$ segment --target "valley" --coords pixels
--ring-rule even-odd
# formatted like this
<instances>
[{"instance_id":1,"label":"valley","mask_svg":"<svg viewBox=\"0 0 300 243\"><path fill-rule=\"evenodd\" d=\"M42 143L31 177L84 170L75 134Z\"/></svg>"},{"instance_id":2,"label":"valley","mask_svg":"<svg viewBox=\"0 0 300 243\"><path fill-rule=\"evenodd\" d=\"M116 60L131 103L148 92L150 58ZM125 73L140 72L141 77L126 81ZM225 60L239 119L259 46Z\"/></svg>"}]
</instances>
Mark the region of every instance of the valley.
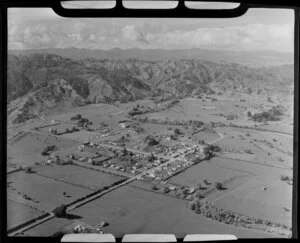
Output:
<instances>
[{"instance_id":1,"label":"valley","mask_svg":"<svg viewBox=\"0 0 300 243\"><path fill-rule=\"evenodd\" d=\"M91 59L78 60L51 54L30 54L26 56L10 55L8 82L7 161L8 231L11 236L50 236L71 231L74 223L92 225L96 232L100 231L120 237L125 233L169 233L181 238L187 234L212 233L234 234L239 238L291 238L292 217L293 159L293 122L294 106L292 65L273 67L257 68L231 63L218 63L189 59L161 61ZM66 214L59 218L52 211L61 205L66 205ZM106 227L98 226L101 221L109 222Z\"/></svg>"}]
</instances>

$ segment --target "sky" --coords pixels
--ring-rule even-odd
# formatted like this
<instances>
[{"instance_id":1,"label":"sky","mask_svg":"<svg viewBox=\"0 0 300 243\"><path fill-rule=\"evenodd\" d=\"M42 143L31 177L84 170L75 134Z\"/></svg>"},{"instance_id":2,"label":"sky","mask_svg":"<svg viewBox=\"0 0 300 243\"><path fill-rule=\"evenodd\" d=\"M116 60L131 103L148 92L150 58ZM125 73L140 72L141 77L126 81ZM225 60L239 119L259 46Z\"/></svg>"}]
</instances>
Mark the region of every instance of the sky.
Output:
<instances>
[{"instance_id":1,"label":"sky","mask_svg":"<svg viewBox=\"0 0 300 243\"><path fill-rule=\"evenodd\" d=\"M22 50L27 49L50 48L66 48L71 47L93 49L101 49L105 50L115 48L127 49L132 48L155 49L159 48L168 49L185 49L196 48L213 50L246 51L273 50L283 52L293 52L294 14L292 10L276 9L253 9L249 10L242 16L237 18L223 19L209 19L141 18L136 19L132 18L104 18L100 19L88 18L75 19L59 17L51 8L10 8L8 11L8 48Z\"/></svg>"}]
</instances>

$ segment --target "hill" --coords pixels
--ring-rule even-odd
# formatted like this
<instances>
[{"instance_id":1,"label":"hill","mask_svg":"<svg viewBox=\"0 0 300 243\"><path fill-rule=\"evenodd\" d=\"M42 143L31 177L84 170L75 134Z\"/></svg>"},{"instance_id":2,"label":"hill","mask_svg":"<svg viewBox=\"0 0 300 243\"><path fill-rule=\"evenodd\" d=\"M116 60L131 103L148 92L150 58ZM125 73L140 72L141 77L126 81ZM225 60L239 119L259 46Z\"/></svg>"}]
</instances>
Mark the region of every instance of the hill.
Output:
<instances>
[{"instance_id":1,"label":"hill","mask_svg":"<svg viewBox=\"0 0 300 243\"><path fill-rule=\"evenodd\" d=\"M125 102L147 98L188 97L193 96L197 97L203 94L214 94L230 96L234 96L242 93L253 96L286 95L290 94L293 86L293 65L285 65L273 67L255 68L232 63L218 63L193 59L180 59L157 61L148 61L137 59L95 59L89 58L77 60L52 54L35 54L25 55L8 55L8 75L7 92L9 121L17 123L46 114L54 110L62 110L67 107L95 103L104 103Z\"/></svg>"},{"instance_id":2,"label":"hill","mask_svg":"<svg viewBox=\"0 0 300 243\"><path fill-rule=\"evenodd\" d=\"M254 67L269 66L288 64L293 64L293 53L273 51L255 51L251 52L241 51L232 51L208 50L196 48L188 49L174 49L170 50L160 49L141 49L137 48L125 49L116 48L108 50L103 50L81 49L72 47L70 48L57 48L35 49L31 49L22 51L18 50L10 50L9 53L16 55L27 55L37 53L45 53L58 55L78 60L82 60L87 58L106 59L123 59L136 58L140 60L157 61L169 60L192 59L219 62L230 62L242 64Z\"/></svg>"}]
</instances>

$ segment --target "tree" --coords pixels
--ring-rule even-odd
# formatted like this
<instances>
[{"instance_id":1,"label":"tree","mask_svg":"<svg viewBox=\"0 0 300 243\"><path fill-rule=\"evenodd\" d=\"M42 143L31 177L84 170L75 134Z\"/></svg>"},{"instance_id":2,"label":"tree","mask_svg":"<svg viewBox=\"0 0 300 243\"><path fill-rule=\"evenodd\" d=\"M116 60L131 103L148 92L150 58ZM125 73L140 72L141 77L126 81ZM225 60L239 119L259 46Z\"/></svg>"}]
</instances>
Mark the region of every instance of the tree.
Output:
<instances>
[{"instance_id":1,"label":"tree","mask_svg":"<svg viewBox=\"0 0 300 243\"><path fill-rule=\"evenodd\" d=\"M128 152L126 148L124 147L122 151L122 155L125 156L129 153Z\"/></svg>"},{"instance_id":2,"label":"tree","mask_svg":"<svg viewBox=\"0 0 300 243\"><path fill-rule=\"evenodd\" d=\"M182 134L181 130L179 128L175 128L174 130L174 134L177 135L178 135Z\"/></svg>"},{"instance_id":3,"label":"tree","mask_svg":"<svg viewBox=\"0 0 300 243\"><path fill-rule=\"evenodd\" d=\"M52 212L55 216L56 217L64 217L66 214L67 206L63 204L53 210Z\"/></svg>"},{"instance_id":4,"label":"tree","mask_svg":"<svg viewBox=\"0 0 300 243\"><path fill-rule=\"evenodd\" d=\"M195 211L196 207L196 203L194 202L192 202L190 208L191 206L191 210L194 211Z\"/></svg>"},{"instance_id":5,"label":"tree","mask_svg":"<svg viewBox=\"0 0 300 243\"><path fill-rule=\"evenodd\" d=\"M144 140L144 141L148 143L149 146L153 146L158 144L159 142L151 135L147 135Z\"/></svg>"},{"instance_id":6,"label":"tree","mask_svg":"<svg viewBox=\"0 0 300 243\"><path fill-rule=\"evenodd\" d=\"M123 134L120 139L122 141L120 142L125 142L126 140L126 138Z\"/></svg>"},{"instance_id":7,"label":"tree","mask_svg":"<svg viewBox=\"0 0 300 243\"><path fill-rule=\"evenodd\" d=\"M205 180L204 178L203 182L207 185L209 185L209 183L206 178Z\"/></svg>"},{"instance_id":8,"label":"tree","mask_svg":"<svg viewBox=\"0 0 300 243\"><path fill-rule=\"evenodd\" d=\"M52 134L57 135L58 134L57 129L52 129L51 132Z\"/></svg>"},{"instance_id":9,"label":"tree","mask_svg":"<svg viewBox=\"0 0 300 243\"><path fill-rule=\"evenodd\" d=\"M250 111L248 111L247 114L248 117L251 117L252 115Z\"/></svg>"},{"instance_id":10,"label":"tree","mask_svg":"<svg viewBox=\"0 0 300 243\"><path fill-rule=\"evenodd\" d=\"M200 183L198 183L197 188L201 190L202 188L202 184Z\"/></svg>"},{"instance_id":11,"label":"tree","mask_svg":"<svg viewBox=\"0 0 300 243\"><path fill-rule=\"evenodd\" d=\"M164 188L164 193L169 193L170 191L171 190L167 187Z\"/></svg>"},{"instance_id":12,"label":"tree","mask_svg":"<svg viewBox=\"0 0 300 243\"><path fill-rule=\"evenodd\" d=\"M25 170L26 173L33 173L32 168L31 167L27 167Z\"/></svg>"},{"instance_id":13,"label":"tree","mask_svg":"<svg viewBox=\"0 0 300 243\"><path fill-rule=\"evenodd\" d=\"M186 189L182 190L183 195L185 196L189 195L189 189Z\"/></svg>"},{"instance_id":14,"label":"tree","mask_svg":"<svg viewBox=\"0 0 300 243\"><path fill-rule=\"evenodd\" d=\"M152 152L151 154L148 158L148 162L151 162L155 160L156 158Z\"/></svg>"},{"instance_id":15,"label":"tree","mask_svg":"<svg viewBox=\"0 0 300 243\"><path fill-rule=\"evenodd\" d=\"M215 184L216 189L220 190L224 188L223 187L222 183L218 182Z\"/></svg>"},{"instance_id":16,"label":"tree","mask_svg":"<svg viewBox=\"0 0 300 243\"><path fill-rule=\"evenodd\" d=\"M158 189L157 185L154 185L150 188L153 190L158 190L159 188Z\"/></svg>"},{"instance_id":17,"label":"tree","mask_svg":"<svg viewBox=\"0 0 300 243\"><path fill-rule=\"evenodd\" d=\"M82 118L81 114L77 114L77 115L73 117L72 116L70 120L73 120L71 121L76 120L80 120Z\"/></svg>"},{"instance_id":18,"label":"tree","mask_svg":"<svg viewBox=\"0 0 300 243\"><path fill-rule=\"evenodd\" d=\"M44 149L41 153L42 156L46 156L50 154L45 150Z\"/></svg>"},{"instance_id":19,"label":"tree","mask_svg":"<svg viewBox=\"0 0 300 243\"><path fill-rule=\"evenodd\" d=\"M65 131L65 133L69 133L70 132L69 128L66 128Z\"/></svg>"},{"instance_id":20,"label":"tree","mask_svg":"<svg viewBox=\"0 0 300 243\"><path fill-rule=\"evenodd\" d=\"M200 200L205 197L199 192L197 192L196 197Z\"/></svg>"}]
</instances>

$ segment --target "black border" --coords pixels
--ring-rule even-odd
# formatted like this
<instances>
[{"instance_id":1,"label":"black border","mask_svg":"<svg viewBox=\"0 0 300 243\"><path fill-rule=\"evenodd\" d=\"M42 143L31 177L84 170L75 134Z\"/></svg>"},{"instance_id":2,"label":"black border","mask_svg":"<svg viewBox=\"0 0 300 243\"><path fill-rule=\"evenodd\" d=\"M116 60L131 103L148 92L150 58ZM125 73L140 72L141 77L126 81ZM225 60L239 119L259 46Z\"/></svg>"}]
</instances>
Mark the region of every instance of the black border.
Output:
<instances>
[{"instance_id":1,"label":"black border","mask_svg":"<svg viewBox=\"0 0 300 243\"><path fill-rule=\"evenodd\" d=\"M60 242L60 238L34 237L7 237L7 221L6 223L7 214L6 191L6 139L7 135L6 130L6 95L7 83L6 85L7 49L7 7L46 7L53 8L54 12L64 17L121 17L150 18L154 17L167 18L216 18L237 17L242 15L246 12L248 8L284 8L294 10L295 17L294 52L294 81L295 85L294 106L294 153L293 176L294 180L293 197L292 239L262 239L275 241L280 240L296 240L298 237L298 178L299 169L298 165L299 105L299 47L300 3L293 0L280 0L276 2L269 0L247 0L235 1L237 0L228 1L242 3L238 8L226 10L199 10L186 8L183 0L178 0L179 4L176 8L167 10L147 9L138 10L134 9L127 9L123 7L121 0L117 0L116 8L110 9L101 9L97 10L93 9L84 9L76 10L64 9L61 5L59 0L4 0L0 0L0 64L0 70L1 80L0 84L1 96L1 111L0 109L1 118L0 122L1 128L0 134L1 138L1 144L0 153L2 158L0 167L1 200L0 242L16 242L30 240L30 242ZM226 2L226 0L215 0L215 2ZM238 239L238 241L246 241L251 239ZM121 238L116 238L116 242L121 242ZM177 238L177 242L181 242L184 240ZM214 2L214 0L205 0L207 1ZM192 2L198 0L188 0Z\"/></svg>"}]
</instances>

